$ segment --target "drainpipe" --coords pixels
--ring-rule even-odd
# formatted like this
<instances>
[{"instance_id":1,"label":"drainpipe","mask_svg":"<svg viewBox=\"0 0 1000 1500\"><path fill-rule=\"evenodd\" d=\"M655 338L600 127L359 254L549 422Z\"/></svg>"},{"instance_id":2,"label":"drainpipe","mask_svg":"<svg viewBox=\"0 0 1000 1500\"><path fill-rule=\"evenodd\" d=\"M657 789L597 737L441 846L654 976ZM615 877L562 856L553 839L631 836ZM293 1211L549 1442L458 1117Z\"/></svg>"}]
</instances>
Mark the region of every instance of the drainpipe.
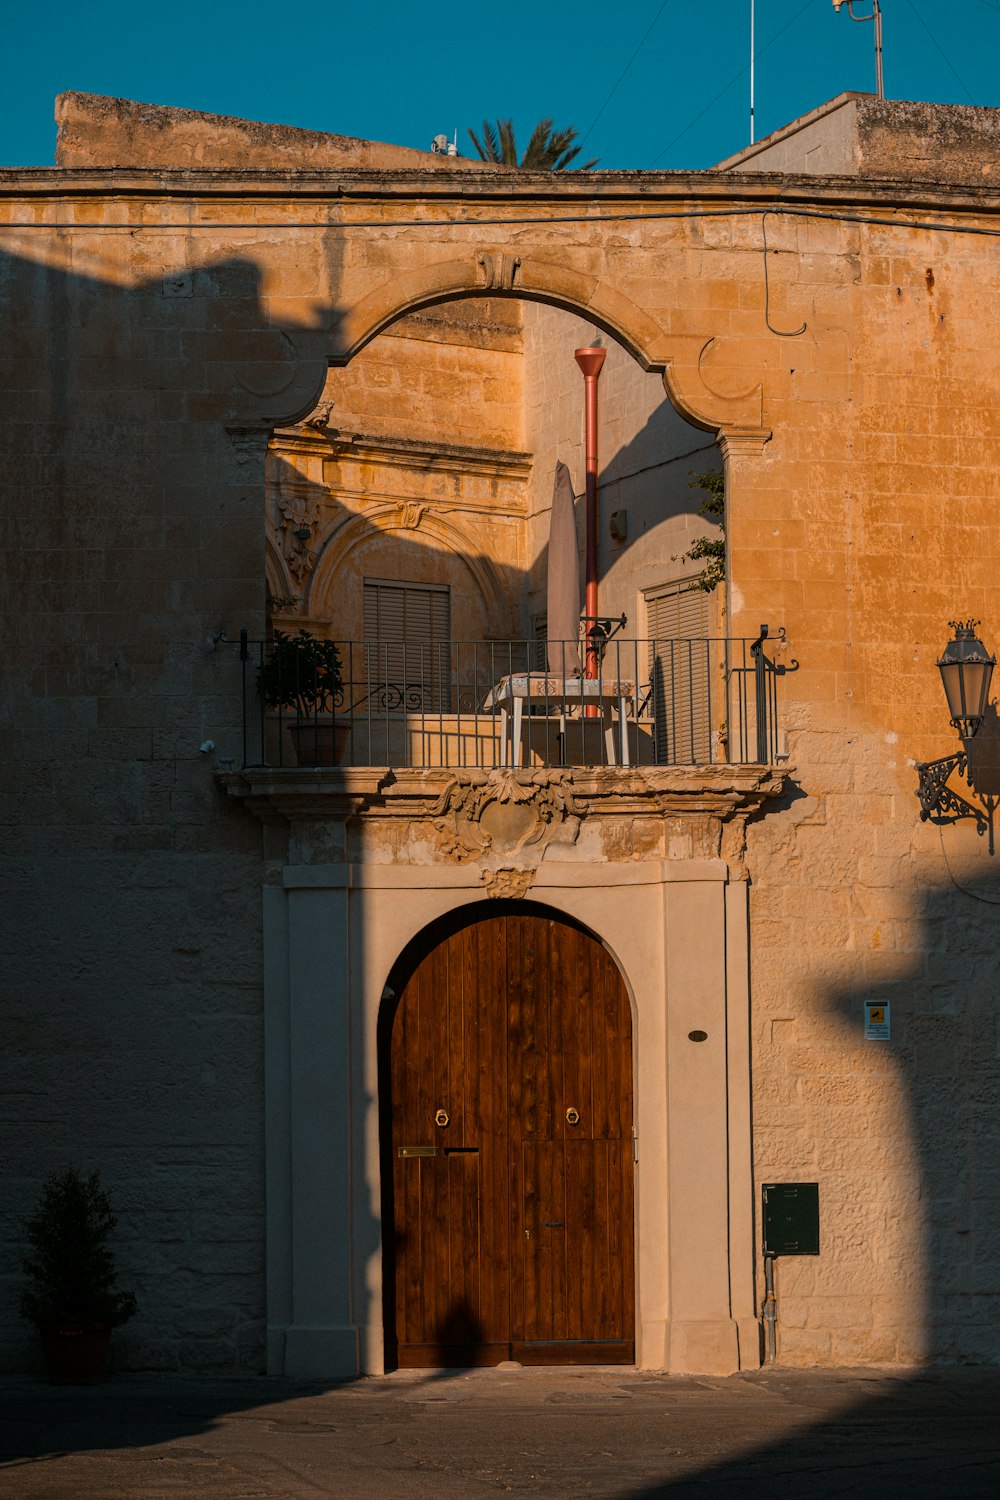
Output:
<instances>
[{"instance_id":1,"label":"drainpipe","mask_svg":"<svg viewBox=\"0 0 1000 1500\"><path fill-rule=\"evenodd\" d=\"M585 529L585 625L587 640L585 675L587 679L597 679L601 664L590 633L598 620L598 512L597 495L598 473L598 380L608 352L597 344L575 350L575 359L585 379L586 524ZM587 706L586 715L593 718L600 712L596 704Z\"/></svg>"},{"instance_id":2,"label":"drainpipe","mask_svg":"<svg viewBox=\"0 0 1000 1500\"><path fill-rule=\"evenodd\" d=\"M774 1256L766 1253L764 1258L765 1280L765 1298L763 1312L763 1319L765 1324L767 1349L767 1364L772 1367L776 1362L776 1329L777 1315L774 1276Z\"/></svg>"}]
</instances>

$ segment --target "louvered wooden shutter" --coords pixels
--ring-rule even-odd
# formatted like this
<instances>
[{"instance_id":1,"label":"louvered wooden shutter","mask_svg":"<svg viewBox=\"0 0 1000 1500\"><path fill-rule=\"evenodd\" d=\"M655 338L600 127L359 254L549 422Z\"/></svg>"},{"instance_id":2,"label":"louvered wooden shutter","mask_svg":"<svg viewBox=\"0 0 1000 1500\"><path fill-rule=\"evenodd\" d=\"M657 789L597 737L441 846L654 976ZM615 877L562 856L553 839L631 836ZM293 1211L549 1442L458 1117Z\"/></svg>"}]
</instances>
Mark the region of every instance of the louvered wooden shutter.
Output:
<instances>
[{"instance_id":1,"label":"louvered wooden shutter","mask_svg":"<svg viewBox=\"0 0 1000 1500\"><path fill-rule=\"evenodd\" d=\"M711 762L712 644L709 639L709 594L686 583L678 583L646 594L656 763L663 764L703 764Z\"/></svg>"},{"instance_id":2,"label":"louvered wooden shutter","mask_svg":"<svg viewBox=\"0 0 1000 1500\"><path fill-rule=\"evenodd\" d=\"M364 631L369 691L378 695L378 701L388 708L444 711L450 706L450 593L448 588L379 580L364 580Z\"/></svg>"}]
</instances>

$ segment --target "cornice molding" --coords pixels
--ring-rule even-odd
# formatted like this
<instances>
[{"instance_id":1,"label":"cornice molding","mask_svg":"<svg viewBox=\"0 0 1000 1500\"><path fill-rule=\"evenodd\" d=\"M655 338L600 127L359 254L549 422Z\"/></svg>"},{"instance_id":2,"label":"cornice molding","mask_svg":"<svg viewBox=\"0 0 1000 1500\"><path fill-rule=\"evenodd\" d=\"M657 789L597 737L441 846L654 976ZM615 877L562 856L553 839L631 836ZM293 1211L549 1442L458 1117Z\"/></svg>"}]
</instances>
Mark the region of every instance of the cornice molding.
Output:
<instances>
[{"instance_id":1,"label":"cornice molding","mask_svg":"<svg viewBox=\"0 0 1000 1500\"><path fill-rule=\"evenodd\" d=\"M571 811L574 816L697 815L726 820L739 813L749 814L782 793L792 769L758 765L698 766L531 770L527 769L464 770L452 768L404 769L358 767L257 769L218 773L215 780L235 799L269 822L276 815L290 822L301 818L340 819L359 817L432 820L459 806L469 809L477 820L490 802L536 804Z\"/></svg>"},{"instance_id":2,"label":"cornice molding","mask_svg":"<svg viewBox=\"0 0 1000 1500\"><path fill-rule=\"evenodd\" d=\"M528 451L492 449L439 441L432 442L341 431L331 428L327 434L296 428L276 428L271 446L273 452L322 457L324 461L354 462L426 472L430 471L459 472L520 480L526 478L532 468L533 454Z\"/></svg>"},{"instance_id":3,"label":"cornice molding","mask_svg":"<svg viewBox=\"0 0 1000 1500\"><path fill-rule=\"evenodd\" d=\"M126 168L0 168L0 199L32 198L68 201L98 197L141 200L145 210L155 207L155 200L206 199L210 209L231 200L319 201L327 205L358 199L364 204L386 201L411 202L417 209L429 201L501 204L516 213L518 203L580 204L585 213L604 201L639 212L665 206L731 203L734 207L778 211L783 206L893 211L897 207L994 215L1000 212L1000 190L995 186L918 182L897 178L866 179L798 174L719 171L540 173L504 170L468 172L439 167L373 171L364 167L317 170L273 170ZM80 229L133 228L137 225L124 217L120 226L82 222ZM247 222L232 225L244 232L264 227ZM318 232L333 226L325 216L315 222ZM155 220L144 219L141 227L157 228ZM199 227L196 220L186 225L188 230ZM347 219L335 227L350 227ZM14 223L9 228L31 227Z\"/></svg>"}]
</instances>

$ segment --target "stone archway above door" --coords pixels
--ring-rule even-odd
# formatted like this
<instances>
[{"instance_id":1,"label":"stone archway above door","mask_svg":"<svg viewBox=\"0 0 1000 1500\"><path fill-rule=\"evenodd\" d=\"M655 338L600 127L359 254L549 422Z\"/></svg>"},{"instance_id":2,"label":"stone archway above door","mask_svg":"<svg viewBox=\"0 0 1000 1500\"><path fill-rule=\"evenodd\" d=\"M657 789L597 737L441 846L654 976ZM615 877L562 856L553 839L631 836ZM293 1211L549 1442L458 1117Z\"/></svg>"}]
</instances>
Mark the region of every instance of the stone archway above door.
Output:
<instances>
[{"instance_id":1,"label":"stone archway above door","mask_svg":"<svg viewBox=\"0 0 1000 1500\"><path fill-rule=\"evenodd\" d=\"M329 351L330 365L346 365L365 345L399 319L419 308L454 299L481 296L507 296L548 303L588 319L621 343L645 371L662 373L668 397L687 420L706 431L735 430L768 436L763 426L761 385L731 393L714 388L708 372L716 361L720 339L709 318L703 333L670 333L610 282L570 266L523 253L515 255L506 250L474 248L465 257L430 263L396 276L370 291L339 317Z\"/></svg>"}]
</instances>

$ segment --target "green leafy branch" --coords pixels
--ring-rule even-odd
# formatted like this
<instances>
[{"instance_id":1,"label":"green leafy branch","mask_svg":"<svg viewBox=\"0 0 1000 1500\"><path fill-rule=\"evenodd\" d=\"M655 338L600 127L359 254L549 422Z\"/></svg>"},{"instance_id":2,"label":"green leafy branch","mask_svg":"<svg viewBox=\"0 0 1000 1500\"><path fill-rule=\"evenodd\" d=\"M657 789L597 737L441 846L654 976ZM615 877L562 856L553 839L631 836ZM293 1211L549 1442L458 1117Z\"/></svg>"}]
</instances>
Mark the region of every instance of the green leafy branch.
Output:
<instances>
[{"instance_id":1,"label":"green leafy branch","mask_svg":"<svg viewBox=\"0 0 1000 1500\"><path fill-rule=\"evenodd\" d=\"M688 485L690 489L702 491L703 495L698 514L722 529L720 534L698 538L688 550L678 556L684 561L705 562L704 571L691 585L707 593L715 589L725 578L726 541L725 536L725 480L723 471L718 468L702 471L690 471Z\"/></svg>"}]
</instances>

